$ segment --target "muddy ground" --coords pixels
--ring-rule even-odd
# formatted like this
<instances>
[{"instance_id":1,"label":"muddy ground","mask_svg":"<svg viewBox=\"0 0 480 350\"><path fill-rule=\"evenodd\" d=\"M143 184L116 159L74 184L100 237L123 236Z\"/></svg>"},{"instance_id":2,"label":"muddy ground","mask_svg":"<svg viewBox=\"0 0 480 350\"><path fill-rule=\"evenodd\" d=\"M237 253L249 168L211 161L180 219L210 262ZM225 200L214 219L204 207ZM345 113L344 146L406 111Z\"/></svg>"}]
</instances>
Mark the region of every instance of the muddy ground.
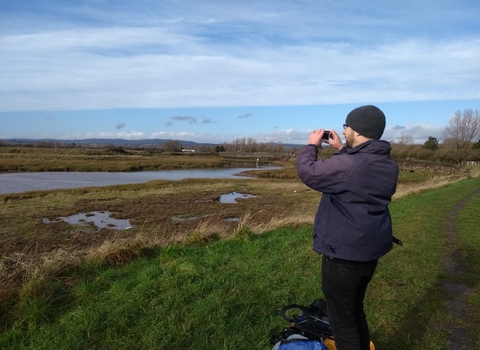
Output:
<instances>
[{"instance_id":1,"label":"muddy ground","mask_svg":"<svg viewBox=\"0 0 480 350\"><path fill-rule=\"evenodd\" d=\"M93 254L115 265L127 262L141 252L141 245L146 247L159 246L180 242L195 234L202 239L234 237L235 231L244 225L256 233L286 223L298 223L312 220L320 195L308 189L299 180L245 179L232 180L204 179L177 181L156 181L144 184L46 192L29 193L17 195L1 196L0 227L0 282L18 284L27 279L49 260L77 260ZM129 220L130 228L118 230L114 227L100 228L89 222L73 225L59 219L81 213L91 215L95 212L110 212L110 218ZM233 193L240 195L234 202L224 203L222 198ZM120 247L128 246L130 251L123 257L114 252ZM250 198L240 198L247 194Z\"/></svg>"}]
</instances>

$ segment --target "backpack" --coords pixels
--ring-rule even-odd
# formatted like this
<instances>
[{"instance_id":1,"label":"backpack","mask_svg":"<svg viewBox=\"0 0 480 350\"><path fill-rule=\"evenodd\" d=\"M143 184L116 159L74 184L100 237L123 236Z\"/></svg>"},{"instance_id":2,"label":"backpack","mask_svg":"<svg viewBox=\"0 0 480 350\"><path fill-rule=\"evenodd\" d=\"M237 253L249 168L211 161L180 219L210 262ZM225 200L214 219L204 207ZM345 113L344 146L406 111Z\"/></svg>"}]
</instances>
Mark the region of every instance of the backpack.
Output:
<instances>
[{"instance_id":1,"label":"backpack","mask_svg":"<svg viewBox=\"0 0 480 350\"><path fill-rule=\"evenodd\" d=\"M285 320L289 322L289 326L285 328L280 332L271 332L270 343L274 346L272 350L329 350L325 343L325 339L333 339L332 331L330 329L325 299L317 299L309 306L304 306L296 304L291 304L284 307L280 310L280 314ZM294 318L290 316L288 312L293 310L301 312L300 316Z\"/></svg>"},{"instance_id":2,"label":"backpack","mask_svg":"<svg viewBox=\"0 0 480 350\"><path fill-rule=\"evenodd\" d=\"M336 350L333 334L330 328L326 302L324 298L315 300L310 306L304 306L296 304L291 304L284 307L280 310L280 315L289 322L289 326L285 328L280 332L271 331L270 342L274 346L272 350ZM294 318L288 316L287 311L296 310L302 311L300 315ZM370 349L375 350L374 342L370 342Z\"/></svg>"},{"instance_id":3,"label":"backpack","mask_svg":"<svg viewBox=\"0 0 480 350\"><path fill-rule=\"evenodd\" d=\"M308 338L298 334L292 334L285 339L276 343L272 350L328 350L328 348L322 343L316 340L312 340Z\"/></svg>"}]
</instances>

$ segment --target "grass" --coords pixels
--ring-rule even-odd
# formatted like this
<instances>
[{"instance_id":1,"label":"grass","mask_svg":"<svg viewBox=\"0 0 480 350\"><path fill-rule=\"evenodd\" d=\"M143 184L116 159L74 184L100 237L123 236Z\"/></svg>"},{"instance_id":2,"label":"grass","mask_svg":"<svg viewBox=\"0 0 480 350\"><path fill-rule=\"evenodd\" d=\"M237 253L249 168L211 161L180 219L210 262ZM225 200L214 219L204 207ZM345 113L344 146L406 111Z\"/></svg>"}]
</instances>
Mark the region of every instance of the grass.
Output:
<instances>
[{"instance_id":1,"label":"grass","mask_svg":"<svg viewBox=\"0 0 480 350\"><path fill-rule=\"evenodd\" d=\"M296 295L294 284L287 289L274 287L272 300L265 306L265 292L279 280L300 285L307 281L313 289L319 289L309 264L316 258L309 248L309 229L303 228L303 242L296 242L297 237L290 235L291 229L278 230L275 234L260 236L242 235L242 239L219 241L202 248L194 246L172 246L159 251L154 258L137 260L119 269L106 269L99 265L81 269L69 276L81 280L67 295L59 296L69 302L60 307L60 313L52 301L59 297L41 292L35 307L30 304L33 298L24 296L28 303L20 305L16 312L17 320L11 321L12 328L0 342L1 348L15 348L45 343L45 348L70 348L79 344L87 348L147 348L151 349L234 348L236 343L243 349L262 348L268 335L265 318L274 322L277 315L277 300L293 299ZM284 240L280 246L289 247L289 256L276 252L281 236ZM260 327L263 331L252 335L252 329ZM46 337L37 337L39 328ZM16 343L17 337L25 338L21 343ZM59 334L57 339L48 339L54 334ZM288 262L288 270L282 267ZM70 334L69 328L76 329ZM252 341L258 345L252 347Z\"/></svg>"},{"instance_id":2,"label":"grass","mask_svg":"<svg viewBox=\"0 0 480 350\"><path fill-rule=\"evenodd\" d=\"M459 276L455 276L455 278L466 284L470 288L464 296L468 304L468 309L464 311L468 314L467 327L470 337L475 339L476 348L480 348L480 331L478 327L480 323L480 267L478 255L478 247L480 247L480 237L478 234L478 208L480 208L480 196L477 195L467 202L462 210L457 216L455 221L459 236L455 246L460 256L460 263L462 272Z\"/></svg>"},{"instance_id":3,"label":"grass","mask_svg":"<svg viewBox=\"0 0 480 350\"><path fill-rule=\"evenodd\" d=\"M311 222L318 203L319 194L306 188L298 179L293 162L287 162L281 171L256 172L260 179L159 181L142 184L30 193L0 196L0 323L5 331L0 337L0 348L74 348L78 347L120 349L139 343L146 348L197 348L197 344L214 344L206 348L265 348L268 330L256 327L284 327L277 313L283 302L309 303L319 295L317 255L310 251L311 227L304 225ZM428 349L443 348L449 321L441 311L445 308L445 294L441 287L443 276L438 261L444 253L444 217L448 207L470 190L469 186L457 193L442 193L446 185L459 180L463 176L478 176L478 170L435 176L430 172L409 168L400 174L399 184L392 210L397 236L412 244L386 256L386 268L381 265L373 288L372 325L376 341L386 349L397 349L399 345L426 344ZM108 209L118 218L129 218L134 228L128 231L95 230L92 226L70 226L64 223L44 225L40 219ZM126 168L161 159L158 155L138 154L104 154L99 150L87 155L71 150L72 163L80 163L84 170L92 170L92 164L108 170L111 163ZM169 168L211 166L206 158L186 156L162 157L163 166ZM257 196L232 205L223 205L214 199L232 190ZM470 237L457 249L466 251L465 265L476 264L471 249L479 244ZM163 286L151 285L136 273L136 269L154 271L153 279ZM41 164L42 151L25 151L28 164ZM159 346L166 330L183 341ZM164 263L161 257L179 250L181 259ZM469 302L478 309L478 290L469 296ZM172 314L173 320L161 324L158 314ZM470 281L477 272L470 267L462 278ZM66 154L47 154L55 165ZM254 244L267 246L253 254L247 252ZM418 322L411 328L405 315L415 318L420 314ZM287 274L301 273L302 279L279 275L277 270ZM429 199L427 189L438 188L439 194ZM184 306L158 299L164 296L169 300L181 299ZM226 312L211 315L212 303ZM182 296L184 288L198 290L197 294ZM301 250L297 254L285 247L284 242ZM212 260L220 269L204 269ZM240 222L225 222L225 218L239 217ZM261 319L258 325L252 320L256 311ZM253 258L260 267L243 263ZM232 320L238 308L241 312L238 321ZM232 266L223 264L223 260L236 261ZM122 295L120 299L109 300L113 294ZM104 275L115 274L115 283ZM221 327L208 326L201 318ZM171 217L183 217L184 221L173 221ZM125 309L116 310L117 304L124 304ZM211 303L204 305L197 295ZM462 232L476 226L470 223ZM271 285L279 289L275 292L269 291ZM204 252L213 251L213 255L206 257ZM186 331L173 330L177 325ZM229 289L223 283L237 286ZM408 333L407 342L401 337Z\"/></svg>"},{"instance_id":4,"label":"grass","mask_svg":"<svg viewBox=\"0 0 480 350\"><path fill-rule=\"evenodd\" d=\"M50 278L40 276L24 285L16 299L11 299L5 309L0 345L1 349L121 349L132 348L155 349L269 349L269 330L282 330L286 323L278 314L280 307L292 302L308 304L321 295L319 281L320 257L311 250L311 225L302 223L277 228L259 235L255 234L253 212L249 212L236 227L232 237L237 239L219 239L212 233L202 236L200 229L192 230L191 241L185 245L173 244L150 250L146 257L136 259L117 268L112 268L98 259L88 259ZM442 260L452 247L446 247L446 213L452 210L460 200L479 190L480 178L472 178L436 189L402 197L391 203L391 210L395 235L404 241L405 247L396 247L382 259L367 294L366 305L373 339L378 349L447 349L448 317L445 312L448 303L441 283L448 278L443 271ZM480 204L478 195L465 204L457 216L458 236L457 247L463 257L465 273L461 276L474 288L468 299L473 311L479 309L478 270L480 259L476 253L480 244L477 232L480 219L476 212ZM314 212L318 199L312 196L307 202ZM478 322L478 312L471 312L472 322ZM266 193L273 188L263 184ZM478 345L478 332L473 334ZM307 198L311 194L305 192L301 196Z\"/></svg>"}]
</instances>

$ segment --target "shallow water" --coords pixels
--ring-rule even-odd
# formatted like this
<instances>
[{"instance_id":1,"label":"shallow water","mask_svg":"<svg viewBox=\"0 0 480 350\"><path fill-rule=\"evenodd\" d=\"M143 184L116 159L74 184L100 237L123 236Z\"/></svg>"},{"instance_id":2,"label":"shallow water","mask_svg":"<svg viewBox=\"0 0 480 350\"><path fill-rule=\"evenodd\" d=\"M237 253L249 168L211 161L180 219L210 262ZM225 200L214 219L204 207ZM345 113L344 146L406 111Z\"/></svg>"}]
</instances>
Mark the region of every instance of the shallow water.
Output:
<instances>
[{"instance_id":1,"label":"shallow water","mask_svg":"<svg viewBox=\"0 0 480 350\"><path fill-rule=\"evenodd\" d=\"M107 211L93 211L95 212L84 213L80 213L76 214L66 217L59 217L53 221L43 217L42 221L45 225L60 220L72 225L82 225L86 223L90 222L98 228L106 228L119 230L123 230L131 228L131 225L128 219L115 219L110 217L111 212Z\"/></svg>"},{"instance_id":2,"label":"shallow water","mask_svg":"<svg viewBox=\"0 0 480 350\"><path fill-rule=\"evenodd\" d=\"M220 202L223 203L236 203L236 199L241 198L252 198L257 196L252 195L239 193L235 192L230 192L232 193L221 195L220 198Z\"/></svg>"},{"instance_id":3,"label":"shallow water","mask_svg":"<svg viewBox=\"0 0 480 350\"><path fill-rule=\"evenodd\" d=\"M278 169L281 167L268 166L263 167L241 168L206 169L188 170L167 170L161 171L127 172L47 172L25 173L16 173L0 174L0 194L10 194L31 191L77 188L115 185L124 184L143 183L152 180L180 180L188 178L231 178L238 177L238 173L248 170L265 170Z\"/></svg>"}]
</instances>

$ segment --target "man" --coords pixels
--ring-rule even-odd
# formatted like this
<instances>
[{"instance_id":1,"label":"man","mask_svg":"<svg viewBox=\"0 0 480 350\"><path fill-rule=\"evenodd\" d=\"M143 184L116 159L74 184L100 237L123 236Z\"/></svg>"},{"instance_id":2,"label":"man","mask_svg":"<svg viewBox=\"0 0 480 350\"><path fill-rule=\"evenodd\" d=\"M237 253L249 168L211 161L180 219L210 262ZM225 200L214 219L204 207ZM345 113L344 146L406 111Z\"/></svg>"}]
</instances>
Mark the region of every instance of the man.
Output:
<instances>
[{"instance_id":1,"label":"man","mask_svg":"<svg viewBox=\"0 0 480 350\"><path fill-rule=\"evenodd\" d=\"M392 226L388 206L395 191L399 172L398 165L390 156L391 147L388 142L380 140L385 128L386 121L384 113L377 107L368 104L352 110L347 116L343 131L346 141L346 148L342 143L340 137L334 130L330 130L330 140L321 139L324 133L323 129L312 131L307 144L297 154L297 169L300 179L311 188L323 193L314 221L313 250L323 255L321 285L327 304L331 326L337 350L369 350L370 339L369 331L363 304L367 287L375 271L378 259L392 249ZM317 152L323 141L340 151L327 159L318 161Z\"/></svg>"}]
</instances>

